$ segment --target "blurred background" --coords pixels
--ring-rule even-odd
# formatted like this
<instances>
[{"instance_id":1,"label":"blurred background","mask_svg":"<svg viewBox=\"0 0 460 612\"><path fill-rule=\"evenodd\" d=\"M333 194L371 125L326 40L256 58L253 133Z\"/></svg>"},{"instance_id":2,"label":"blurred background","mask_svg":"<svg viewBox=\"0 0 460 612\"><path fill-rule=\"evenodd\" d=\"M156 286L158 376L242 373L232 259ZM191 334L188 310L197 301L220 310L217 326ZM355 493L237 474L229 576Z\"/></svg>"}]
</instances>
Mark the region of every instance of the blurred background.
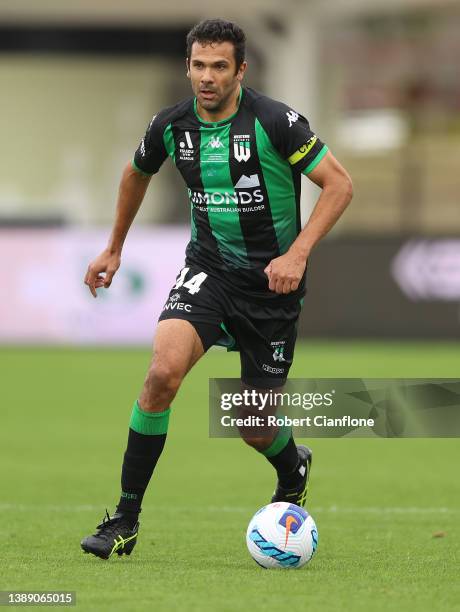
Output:
<instances>
[{"instance_id":1,"label":"blurred background","mask_svg":"<svg viewBox=\"0 0 460 612\"><path fill-rule=\"evenodd\" d=\"M237 22L247 31L249 68L245 83L285 102L308 117L313 128L353 176L355 191L354 200L336 227L311 256L309 286L300 328L301 336L458 339L460 328L460 216L459 187L460 151L460 8L457 1L442 0L330 1L262 0L179 4L134 0L129 3L82 0L77 3L17 1L0 5L0 81L2 85L0 124L0 269L5 296L0 305L0 342L4 344L149 344L157 317L182 260L189 233L189 206L183 181L168 160L153 181L125 248L122 267L110 289L95 303L81 281L89 261L106 245L122 167L131 158L153 114L191 93L184 62L186 32L199 20L217 15ZM318 194L317 188L304 179L303 215L306 219Z\"/></svg>"},{"instance_id":2,"label":"blurred background","mask_svg":"<svg viewBox=\"0 0 460 612\"><path fill-rule=\"evenodd\" d=\"M238 354L212 351L191 370L174 402L168 444L144 501L142 537L135 555L105 565L83 557L78 544L116 503L130 410L150 359L150 346L157 318L179 268L190 233L188 197L181 179L168 160L151 182L149 192L125 246L122 265L110 289L94 300L82 281L88 264L107 244L122 167L131 158L153 114L191 93L185 70L185 33L203 18L220 17L237 21L247 32L249 68L246 83L300 111L354 178L355 196L348 210L311 256L308 285L291 378L411 378L458 377L460 316L460 8L457 0L250 0L183 2L92 0L0 1L0 290L1 425L0 429L2 578L5 588L77 590L80 609L97 611L164 610L264 610L289 604L323 610L379 610L458 610L458 558L460 491L456 475L458 440L341 439L314 440L315 460L308 506L320 529L320 551L310 571L262 576L243 548L247 522L273 491L273 468L239 440L208 438L208 377L239 376ZM303 215L306 220L319 191L304 177Z\"/></svg>"}]
</instances>

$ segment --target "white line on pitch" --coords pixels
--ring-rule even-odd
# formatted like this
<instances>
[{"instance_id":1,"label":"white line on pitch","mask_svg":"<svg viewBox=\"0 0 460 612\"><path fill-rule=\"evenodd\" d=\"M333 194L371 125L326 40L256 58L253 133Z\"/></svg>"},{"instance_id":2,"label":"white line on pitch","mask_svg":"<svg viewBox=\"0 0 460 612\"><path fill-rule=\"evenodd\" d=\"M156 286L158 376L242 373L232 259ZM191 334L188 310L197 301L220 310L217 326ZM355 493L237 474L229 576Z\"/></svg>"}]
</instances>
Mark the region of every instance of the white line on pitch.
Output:
<instances>
[{"instance_id":1,"label":"white line on pitch","mask_svg":"<svg viewBox=\"0 0 460 612\"><path fill-rule=\"evenodd\" d=\"M311 506L312 514L325 513L359 514L460 514L460 508L436 507L416 507L412 506L404 507L342 507L338 506L320 507ZM83 512L104 511L105 507L103 504L99 505L54 505L50 504L44 505L33 504L33 505L9 503L0 503L0 511L30 512L40 510L47 512ZM208 512L213 513L217 512L228 513L249 513L254 512L255 507L211 506L195 506L191 505L186 507L173 506L177 512ZM151 508L153 512L162 510L171 509L171 506L158 505L152 504Z\"/></svg>"}]
</instances>

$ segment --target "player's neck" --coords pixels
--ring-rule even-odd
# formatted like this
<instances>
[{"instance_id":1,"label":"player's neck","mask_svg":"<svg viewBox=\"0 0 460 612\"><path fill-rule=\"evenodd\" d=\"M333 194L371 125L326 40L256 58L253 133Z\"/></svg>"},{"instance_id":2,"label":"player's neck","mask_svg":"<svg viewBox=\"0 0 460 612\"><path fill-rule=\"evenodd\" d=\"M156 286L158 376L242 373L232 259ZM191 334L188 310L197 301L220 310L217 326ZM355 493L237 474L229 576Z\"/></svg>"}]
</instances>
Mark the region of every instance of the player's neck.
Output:
<instances>
[{"instance_id":1,"label":"player's neck","mask_svg":"<svg viewBox=\"0 0 460 612\"><path fill-rule=\"evenodd\" d=\"M206 110L199 103L197 99L196 104L196 110L202 120L206 122L215 122L222 121L230 117L236 113L238 109L242 92L240 84L234 93L230 96L228 102L225 107L215 112Z\"/></svg>"}]
</instances>

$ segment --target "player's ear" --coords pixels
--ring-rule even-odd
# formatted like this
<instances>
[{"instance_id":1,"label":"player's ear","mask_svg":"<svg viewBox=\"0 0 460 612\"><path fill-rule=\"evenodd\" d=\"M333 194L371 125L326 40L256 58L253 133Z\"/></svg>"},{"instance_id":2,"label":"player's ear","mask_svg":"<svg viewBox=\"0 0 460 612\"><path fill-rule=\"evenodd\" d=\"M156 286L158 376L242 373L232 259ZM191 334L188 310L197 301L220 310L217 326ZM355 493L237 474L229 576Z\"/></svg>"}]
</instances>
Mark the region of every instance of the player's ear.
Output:
<instances>
[{"instance_id":1,"label":"player's ear","mask_svg":"<svg viewBox=\"0 0 460 612\"><path fill-rule=\"evenodd\" d=\"M186 75L189 79L190 77L190 69L189 58L186 58Z\"/></svg>"},{"instance_id":2,"label":"player's ear","mask_svg":"<svg viewBox=\"0 0 460 612\"><path fill-rule=\"evenodd\" d=\"M245 72L247 68L247 63L245 60L240 66L237 73L237 79L241 82L243 79Z\"/></svg>"}]
</instances>

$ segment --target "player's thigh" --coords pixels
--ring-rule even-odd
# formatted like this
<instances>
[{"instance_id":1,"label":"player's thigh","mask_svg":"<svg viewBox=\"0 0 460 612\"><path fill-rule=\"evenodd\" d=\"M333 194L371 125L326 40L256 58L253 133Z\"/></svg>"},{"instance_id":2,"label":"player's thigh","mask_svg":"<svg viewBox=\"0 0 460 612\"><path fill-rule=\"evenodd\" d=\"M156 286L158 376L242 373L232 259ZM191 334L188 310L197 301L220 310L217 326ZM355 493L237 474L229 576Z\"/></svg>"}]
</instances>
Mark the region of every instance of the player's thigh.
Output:
<instances>
[{"instance_id":1,"label":"player's thigh","mask_svg":"<svg viewBox=\"0 0 460 612\"><path fill-rule=\"evenodd\" d=\"M223 314L215 279L210 277L198 267L190 265L180 271L171 289L160 316L154 342L153 363L157 369L167 364L168 369L174 367L176 376L183 376L218 339L222 335L221 323L223 319Z\"/></svg>"},{"instance_id":2,"label":"player's thigh","mask_svg":"<svg viewBox=\"0 0 460 612\"><path fill-rule=\"evenodd\" d=\"M193 365L201 358L205 351L201 339L192 323L183 319L168 319L159 321L154 338L152 362L151 367L158 369L166 369L177 378L183 378Z\"/></svg>"},{"instance_id":3,"label":"player's thigh","mask_svg":"<svg viewBox=\"0 0 460 612\"><path fill-rule=\"evenodd\" d=\"M240 313L234 324L234 329L240 351L241 371L242 381L248 386L258 388L277 388L282 387L286 380L293 361L294 351L297 335L297 323L301 308L300 303L296 302L291 304L280 307L267 306L254 308L250 303L240 307Z\"/></svg>"}]
</instances>

